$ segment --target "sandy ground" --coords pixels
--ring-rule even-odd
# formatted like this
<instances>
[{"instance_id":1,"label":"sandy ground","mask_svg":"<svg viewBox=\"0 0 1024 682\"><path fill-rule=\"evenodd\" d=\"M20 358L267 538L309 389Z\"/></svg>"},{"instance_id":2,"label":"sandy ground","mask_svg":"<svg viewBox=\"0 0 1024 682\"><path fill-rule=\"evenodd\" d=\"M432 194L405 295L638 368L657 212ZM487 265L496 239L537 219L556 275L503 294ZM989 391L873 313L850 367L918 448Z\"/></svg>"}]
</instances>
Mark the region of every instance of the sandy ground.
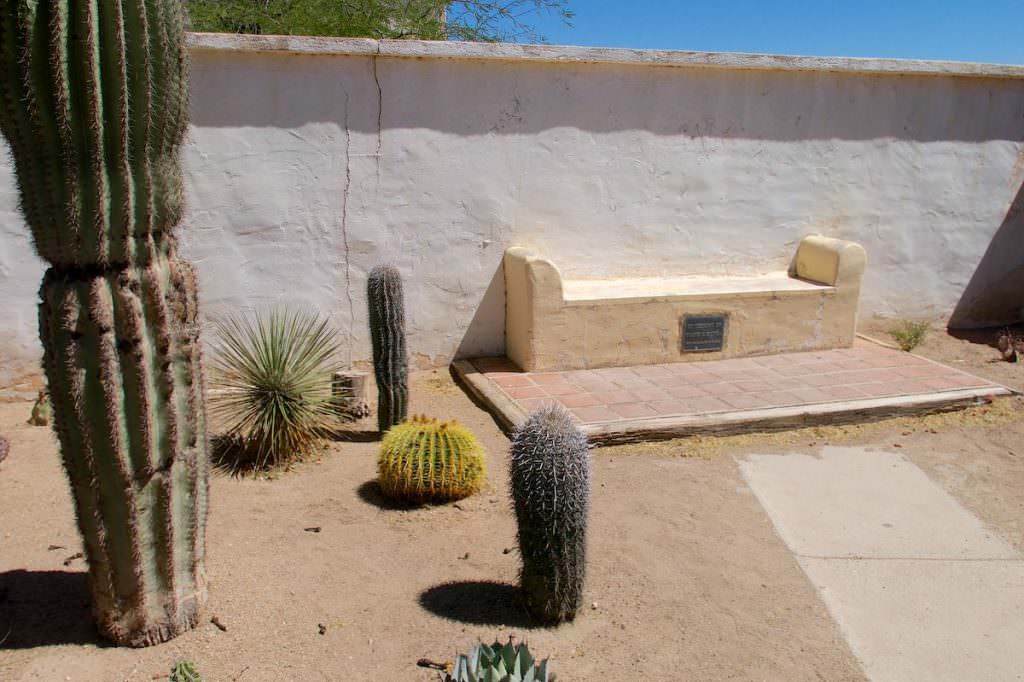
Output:
<instances>
[{"instance_id":1,"label":"sandy ground","mask_svg":"<svg viewBox=\"0 0 1024 682\"><path fill-rule=\"evenodd\" d=\"M228 627L224 633L208 622L168 644L141 650L117 649L100 643L90 620L83 561L67 558L80 551L67 488L49 429L26 425L30 403L0 404L0 432L11 438L11 455L0 468L0 680L164 680L174 660L193 660L207 680L335 680L349 677L426 682L436 676L414 665L421 656L441 661L481 640L523 636L537 655L549 656L561 682L599 679L607 675L653 680L861 680L862 673L825 609L738 473L736 459L748 451L812 451L829 442L855 442L898 448L1019 549L1024 527L1024 401L1015 397L953 415L889 422L864 428L818 429L728 440L683 441L596 450L586 606L575 622L555 629L533 629L515 602L515 523L508 506L505 461L508 443L489 418L458 391L445 374L421 373L413 380L413 411L462 420L478 433L488 450L490 490L455 505L405 510L384 505L373 489L375 443L333 443L324 458L270 480L214 478L208 535L211 599L208 611ZM932 356L955 352L960 341L938 339ZM965 354L981 357L990 349L978 345Z\"/></svg>"}]
</instances>

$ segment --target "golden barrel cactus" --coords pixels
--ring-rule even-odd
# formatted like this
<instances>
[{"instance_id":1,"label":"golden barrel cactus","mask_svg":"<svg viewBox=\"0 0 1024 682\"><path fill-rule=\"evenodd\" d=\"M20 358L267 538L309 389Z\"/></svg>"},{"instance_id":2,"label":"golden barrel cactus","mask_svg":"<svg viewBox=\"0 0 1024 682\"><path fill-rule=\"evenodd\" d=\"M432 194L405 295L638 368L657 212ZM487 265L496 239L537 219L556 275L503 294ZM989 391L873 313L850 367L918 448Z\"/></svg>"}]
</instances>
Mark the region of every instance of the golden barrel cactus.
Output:
<instances>
[{"instance_id":1,"label":"golden barrel cactus","mask_svg":"<svg viewBox=\"0 0 1024 682\"><path fill-rule=\"evenodd\" d=\"M484 449L470 430L454 421L441 421L423 416L415 416L409 420L391 428L382 441L378 462L378 483L383 493L393 499L415 503L448 501L466 497L480 490L486 478Z\"/></svg>"}]
</instances>

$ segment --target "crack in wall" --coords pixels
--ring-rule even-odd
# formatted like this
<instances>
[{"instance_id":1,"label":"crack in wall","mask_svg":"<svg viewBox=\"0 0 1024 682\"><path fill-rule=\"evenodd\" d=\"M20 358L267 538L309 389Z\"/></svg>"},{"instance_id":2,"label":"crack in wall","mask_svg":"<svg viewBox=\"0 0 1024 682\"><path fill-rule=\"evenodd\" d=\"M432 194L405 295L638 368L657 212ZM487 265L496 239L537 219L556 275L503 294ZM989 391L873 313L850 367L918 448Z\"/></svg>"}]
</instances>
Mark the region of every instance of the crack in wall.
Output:
<instances>
[{"instance_id":1,"label":"crack in wall","mask_svg":"<svg viewBox=\"0 0 1024 682\"><path fill-rule=\"evenodd\" d=\"M348 236L348 203L352 181L351 160L351 148L352 138L349 123L349 94L346 90L344 102L344 116L343 120L346 140L345 151L345 178L344 182L341 227L343 241L345 277L345 288L349 309L347 367L352 368L354 327L354 304L351 287L350 248Z\"/></svg>"},{"instance_id":2,"label":"crack in wall","mask_svg":"<svg viewBox=\"0 0 1024 682\"><path fill-rule=\"evenodd\" d=\"M378 40L376 53L372 59L372 66L373 76L377 91L377 109L376 152L376 177L378 188L380 184L381 166L382 136L382 109L383 103L382 88L378 72L378 61L381 49L381 45Z\"/></svg>"}]
</instances>

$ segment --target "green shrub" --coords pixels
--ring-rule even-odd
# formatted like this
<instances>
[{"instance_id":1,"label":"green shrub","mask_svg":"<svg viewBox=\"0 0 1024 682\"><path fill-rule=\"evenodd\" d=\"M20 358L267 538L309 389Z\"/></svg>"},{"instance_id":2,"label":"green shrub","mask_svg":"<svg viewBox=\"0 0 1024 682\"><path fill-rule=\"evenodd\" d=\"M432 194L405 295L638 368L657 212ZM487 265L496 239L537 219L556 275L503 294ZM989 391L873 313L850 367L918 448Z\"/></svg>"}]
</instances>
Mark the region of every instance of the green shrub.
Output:
<instances>
[{"instance_id":1,"label":"green shrub","mask_svg":"<svg viewBox=\"0 0 1024 682\"><path fill-rule=\"evenodd\" d=\"M341 367L334 359L339 349L336 332L317 314L275 310L263 314L228 317L218 323L212 377L212 390L209 399L212 415L225 429L217 448L218 463L234 471L245 469L260 470L289 464L308 456L333 429L336 410L331 391L332 374Z\"/></svg>"},{"instance_id":2,"label":"green shrub","mask_svg":"<svg viewBox=\"0 0 1024 682\"><path fill-rule=\"evenodd\" d=\"M197 671L194 664L188 661L180 661L173 666L168 682L202 682L202 677Z\"/></svg>"},{"instance_id":3,"label":"green shrub","mask_svg":"<svg viewBox=\"0 0 1024 682\"><path fill-rule=\"evenodd\" d=\"M901 350L909 352L922 343L930 327L929 323L904 320L889 332L897 343Z\"/></svg>"}]
</instances>

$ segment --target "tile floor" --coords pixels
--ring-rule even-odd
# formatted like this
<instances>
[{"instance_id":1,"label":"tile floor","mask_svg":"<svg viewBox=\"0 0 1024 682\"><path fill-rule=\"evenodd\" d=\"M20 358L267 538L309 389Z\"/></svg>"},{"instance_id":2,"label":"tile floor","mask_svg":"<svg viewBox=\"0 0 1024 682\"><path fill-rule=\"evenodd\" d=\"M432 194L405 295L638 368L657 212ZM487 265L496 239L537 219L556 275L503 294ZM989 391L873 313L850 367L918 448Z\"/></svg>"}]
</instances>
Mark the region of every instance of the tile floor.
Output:
<instances>
[{"instance_id":1,"label":"tile floor","mask_svg":"<svg viewBox=\"0 0 1024 682\"><path fill-rule=\"evenodd\" d=\"M972 388L999 388L996 384L932 361L859 339L852 348L749 358L540 373L521 372L506 357L473 359L473 365L527 412L551 400L564 404L583 424L591 424L679 415L702 414L940 392Z\"/></svg>"}]
</instances>

